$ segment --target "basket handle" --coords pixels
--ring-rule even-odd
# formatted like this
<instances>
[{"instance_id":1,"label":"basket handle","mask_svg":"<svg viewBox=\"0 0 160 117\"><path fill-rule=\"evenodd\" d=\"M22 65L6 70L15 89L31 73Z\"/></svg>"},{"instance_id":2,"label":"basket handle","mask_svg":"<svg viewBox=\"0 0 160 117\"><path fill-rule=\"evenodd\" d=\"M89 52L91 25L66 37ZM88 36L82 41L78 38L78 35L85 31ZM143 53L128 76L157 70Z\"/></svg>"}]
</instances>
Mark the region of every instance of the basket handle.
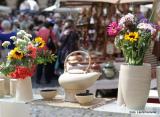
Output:
<instances>
[{"instance_id":1,"label":"basket handle","mask_svg":"<svg viewBox=\"0 0 160 117\"><path fill-rule=\"evenodd\" d=\"M77 53L81 53L87 55L89 59L88 60L88 65L85 70L84 72L87 73L88 72L91 65L91 56L89 55L90 54L84 51L82 51L78 50L80 51L75 51L70 53L66 58L64 62L64 72L67 72L68 71L67 66L67 61L70 56Z\"/></svg>"}]
</instances>

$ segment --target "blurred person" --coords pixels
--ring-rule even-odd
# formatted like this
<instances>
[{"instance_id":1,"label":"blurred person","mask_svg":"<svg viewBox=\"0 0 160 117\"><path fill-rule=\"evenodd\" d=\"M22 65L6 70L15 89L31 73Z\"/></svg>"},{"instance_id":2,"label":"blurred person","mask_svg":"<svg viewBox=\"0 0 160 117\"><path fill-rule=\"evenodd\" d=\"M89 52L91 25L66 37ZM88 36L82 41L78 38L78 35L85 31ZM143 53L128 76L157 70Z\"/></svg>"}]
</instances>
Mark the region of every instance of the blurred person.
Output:
<instances>
[{"instance_id":1,"label":"blurred person","mask_svg":"<svg viewBox=\"0 0 160 117\"><path fill-rule=\"evenodd\" d=\"M20 26L19 21L20 20L16 19L13 21L13 25L12 30L14 32L18 32L20 30Z\"/></svg>"},{"instance_id":2,"label":"blurred person","mask_svg":"<svg viewBox=\"0 0 160 117\"><path fill-rule=\"evenodd\" d=\"M34 28L35 27L33 23L29 25L28 29L28 33L32 35L32 39L35 39L37 35L36 36L37 32Z\"/></svg>"},{"instance_id":3,"label":"blurred person","mask_svg":"<svg viewBox=\"0 0 160 117\"><path fill-rule=\"evenodd\" d=\"M12 36L16 36L16 32L13 32L11 29L11 23L7 20L3 20L1 24L2 30L3 30L0 34L0 44L1 42L0 46L4 41L8 41L12 44L8 46L8 49L4 49L3 47L0 47L1 49L1 61L4 61L6 59L6 55L7 56L9 51L14 48L14 46L13 41L9 38Z\"/></svg>"},{"instance_id":4,"label":"blurred person","mask_svg":"<svg viewBox=\"0 0 160 117\"><path fill-rule=\"evenodd\" d=\"M57 46L58 44L57 48L58 46L57 51L56 56L58 53L60 44L60 40L62 29L62 19L59 17L55 17L56 19L55 18L55 23L53 27L53 31L55 34L57 41ZM59 58L57 58L55 65L55 74L59 75L59 70L58 72L59 66Z\"/></svg>"},{"instance_id":5,"label":"blurred person","mask_svg":"<svg viewBox=\"0 0 160 117\"><path fill-rule=\"evenodd\" d=\"M37 67L36 82L36 83L40 84L41 82L42 77L43 73L43 68L44 70L44 74L46 83L49 84L55 75L54 74L54 64L56 63L47 63L46 65L43 64L39 64ZM37 34L37 36L42 38L45 42L46 43L44 47L44 48L41 49L48 50L47 46L46 45L49 38L51 37L52 41L52 42L56 44L57 42L57 40L55 36L54 32L52 32L53 23L49 22L45 22L44 26L42 26L39 30Z\"/></svg>"},{"instance_id":6,"label":"blurred person","mask_svg":"<svg viewBox=\"0 0 160 117\"><path fill-rule=\"evenodd\" d=\"M61 36L60 41L61 45L59 49L58 55L59 63L59 67L62 71L64 68L64 63L65 59L70 53L79 49L78 45L79 37L77 32L74 26L74 24L73 20L69 19L70 20L66 20L64 24L64 29Z\"/></svg>"},{"instance_id":7,"label":"blurred person","mask_svg":"<svg viewBox=\"0 0 160 117\"><path fill-rule=\"evenodd\" d=\"M56 18L58 19L55 19L55 23L53 27L53 31L55 34L57 39L60 40L60 37L62 29L61 30L62 26L62 20L60 18Z\"/></svg>"},{"instance_id":8,"label":"blurred person","mask_svg":"<svg viewBox=\"0 0 160 117\"><path fill-rule=\"evenodd\" d=\"M139 4L135 4L137 5L134 5L134 13L137 18L137 21L141 21L140 20L145 18L144 14L141 12L141 9Z\"/></svg>"},{"instance_id":9,"label":"blurred person","mask_svg":"<svg viewBox=\"0 0 160 117\"><path fill-rule=\"evenodd\" d=\"M30 25L31 23L32 25L32 21L29 19L29 15L27 14L23 14L22 17L22 21L20 23L20 29L22 30L26 30L24 31L28 32L28 29Z\"/></svg>"},{"instance_id":10,"label":"blurred person","mask_svg":"<svg viewBox=\"0 0 160 117\"><path fill-rule=\"evenodd\" d=\"M125 15L129 13L131 13L130 8L129 10L130 6L128 3L123 3L125 4L118 4L117 9L118 7L119 12L123 15Z\"/></svg>"}]
</instances>

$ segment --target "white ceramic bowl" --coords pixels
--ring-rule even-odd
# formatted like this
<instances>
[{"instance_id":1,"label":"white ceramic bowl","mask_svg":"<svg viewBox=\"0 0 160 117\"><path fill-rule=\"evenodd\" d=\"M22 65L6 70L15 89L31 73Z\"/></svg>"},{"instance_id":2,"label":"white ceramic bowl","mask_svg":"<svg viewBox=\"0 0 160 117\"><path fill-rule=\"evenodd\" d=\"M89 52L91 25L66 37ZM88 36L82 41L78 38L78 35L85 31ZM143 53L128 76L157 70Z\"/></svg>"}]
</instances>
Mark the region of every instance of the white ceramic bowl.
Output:
<instances>
[{"instance_id":1,"label":"white ceramic bowl","mask_svg":"<svg viewBox=\"0 0 160 117\"><path fill-rule=\"evenodd\" d=\"M40 95L44 98L42 99L50 100L54 98L55 98L55 97L57 94L57 90L55 89L44 89L40 90Z\"/></svg>"},{"instance_id":2,"label":"white ceramic bowl","mask_svg":"<svg viewBox=\"0 0 160 117\"><path fill-rule=\"evenodd\" d=\"M88 95L84 95L85 93L84 94L82 93L78 94L75 95L75 96L77 100L80 104L84 104L82 105L88 104L92 102L94 98L94 95L92 93L86 94Z\"/></svg>"}]
</instances>

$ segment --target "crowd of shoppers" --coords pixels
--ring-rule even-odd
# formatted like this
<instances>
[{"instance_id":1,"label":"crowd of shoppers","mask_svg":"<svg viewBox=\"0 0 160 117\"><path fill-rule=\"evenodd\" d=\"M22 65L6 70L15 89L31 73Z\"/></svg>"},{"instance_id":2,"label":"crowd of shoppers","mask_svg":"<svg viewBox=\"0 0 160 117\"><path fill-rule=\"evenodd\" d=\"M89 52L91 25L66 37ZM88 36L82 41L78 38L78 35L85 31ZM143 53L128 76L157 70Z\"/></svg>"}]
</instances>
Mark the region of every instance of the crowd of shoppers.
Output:
<instances>
[{"instance_id":1,"label":"crowd of shoppers","mask_svg":"<svg viewBox=\"0 0 160 117\"><path fill-rule=\"evenodd\" d=\"M79 49L79 42L80 36L83 36L83 41L84 41L87 48L97 49L99 47L103 49L103 47L101 41L105 36L105 28L110 22L114 21L118 21L120 17L121 16L128 13L128 12L132 12L129 8L129 4L124 4L121 6L117 7L113 5L109 5L108 9L108 13L104 15L100 13L99 17L98 18L98 13L96 12L96 8L91 8L90 12L85 10L81 13L79 19L76 21L73 19L66 17L62 17L61 14L57 13L49 13L47 14L35 12L34 13L26 12L14 13L16 14L1 16L0 19L0 43L3 43L4 41L8 41L12 42L8 49L3 49L3 47L0 47L0 60L1 62L5 60L8 52L12 49L15 48L11 39L10 41L10 37L16 35L16 33L20 30L24 30L32 35L32 39L37 38L35 37L40 37L47 43L50 38L55 45L56 49L55 49L54 53L57 57L55 62L51 64L49 63L45 65L41 64L37 66L36 75L36 81L39 85L40 84L43 76L43 71L46 83L50 83L52 79L60 75L61 71L63 71L64 67L64 61L67 55L72 52ZM144 17L144 15L140 10L140 5L136 5L134 8L134 12L138 17L139 18ZM81 24L86 25L86 21L89 24L86 30L81 30L80 29L79 34L75 24ZM87 45L87 41L85 40L89 40L90 46ZM43 49L49 49L46 45ZM117 14L117 10L118 9L119 12ZM101 45L99 46L96 45Z\"/></svg>"},{"instance_id":2,"label":"crowd of shoppers","mask_svg":"<svg viewBox=\"0 0 160 117\"><path fill-rule=\"evenodd\" d=\"M78 43L77 45L79 38L78 33L76 33L76 29L75 28L73 19L62 19L61 15L57 13L48 15L40 14L25 13L21 14L22 13L15 15L10 15L3 17L4 18L0 20L0 43L2 43L5 41L10 41L11 43L7 50L2 47L0 47L0 62L5 61L7 55L10 50L14 48L14 44L10 38L11 36L15 36L18 31L20 30L24 30L32 35L32 39L37 38L35 37L40 37L45 41L46 45L41 49L48 50L50 49L46 46L50 38L52 42L53 42L55 46L55 50L52 49L52 52L57 56L55 62L51 64L52 63L47 63L46 65L42 64L37 65L36 74L36 83L40 84L42 81L43 76L44 76L46 83L51 83L51 80L58 77L59 76L61 71L63 71L63 65L65 57L71 52L77 50L78 50Z\"/></svg>"}]
</instances>

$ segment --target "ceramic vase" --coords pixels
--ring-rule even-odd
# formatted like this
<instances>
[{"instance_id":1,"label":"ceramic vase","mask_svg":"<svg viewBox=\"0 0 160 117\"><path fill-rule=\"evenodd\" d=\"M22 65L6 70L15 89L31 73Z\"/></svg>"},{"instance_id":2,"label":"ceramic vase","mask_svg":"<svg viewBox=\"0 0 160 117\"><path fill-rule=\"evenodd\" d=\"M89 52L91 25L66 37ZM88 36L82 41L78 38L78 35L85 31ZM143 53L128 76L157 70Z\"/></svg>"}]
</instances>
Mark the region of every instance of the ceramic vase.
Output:
<instances>
[{"instance_id":1,"label":"ceramic vase","mask_svg":"<svg viewBox=\"0 0 160 117\"><path fill-rule=\"evenodd\" d=\"M10 94L13 98L14 97L16 93L16 89L17 79L10 79Z\"/></svg>"},{"instance_id":2,"label":"ceramic vase","mask_svg":"<svg viewBox=\"0 0 160 117\"><path fill-rule=\"evenodd\" d=\"M125 105L127 108L137 110L142 110L144 109L147 102L147 101L149 94L151 79L151 65L149 64L144 64L140 66L124 64L122 65L121 65L119 77L118 95L118 99L117 101L119 105Z\"/></svg>"},{"instance_id":3,"label":"ceramic vase","mask_svg":"<svg viewBox=\"0 0 160 117\"><path fill-rule=\"evenodd\" d=\"M4 82L5 90L5 95L10 95L10 79L11 78L8 77L4 78Z\"/></svg>"},{"instance_id":4,"label":"ceramic vase","mask_svg":"<svg viewBox=\"0 0 160 117\"><path fill-rule=\"evenodd\" d=\"M0 79L4 79L4 94L6 95L10 95L10 78L2 74L0 74Z\"/></svg>"},{"instance_id":5,"label":"ceramic vase","mask_svg":"<svg viewBox=\"0 0 160 117\"><path fill-rule=\"evenodd\" d=\"M156 67L156 71L157 83L157 88L159 100L160 100L160 66L158 66Z\"/></svg>"},{"instance_id":6,"label":"ceramic vase","mask_svg":"<svg viewBox=\"0 0 160 117\"><path fill-rule=\"evenodd\" d=\"M5 93L4 84L4 79L0 79L0 99L2 96L3 98Z\"/></svg>"},{"instance_id":7,"label":"ceramic vase","mask_svg":"<svg viewBox=\"0 0 160 117\"><path fill-rule=\"evenodd\" d=\"M18 79L16 85L16 100L19 101L25 102L30 101L33 99L32 88L31 78L29 76L28 78L22 79Z\"/></svg>"}]
</instances>

